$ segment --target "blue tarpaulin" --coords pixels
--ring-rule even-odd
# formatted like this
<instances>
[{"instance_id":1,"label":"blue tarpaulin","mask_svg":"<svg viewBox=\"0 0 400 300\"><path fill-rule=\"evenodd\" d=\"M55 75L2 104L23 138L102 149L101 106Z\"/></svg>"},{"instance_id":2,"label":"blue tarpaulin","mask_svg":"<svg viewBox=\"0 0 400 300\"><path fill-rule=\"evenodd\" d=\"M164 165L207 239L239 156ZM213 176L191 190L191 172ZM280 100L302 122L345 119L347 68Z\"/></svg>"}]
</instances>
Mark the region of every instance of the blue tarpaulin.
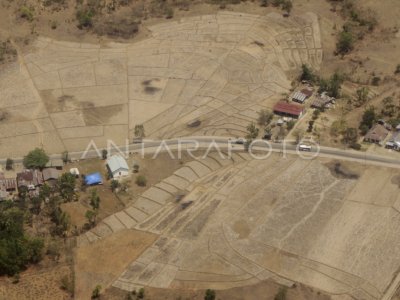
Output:
<instances>
[{"instance_id":1,"label":"blue tarpaulin","mask_svg":"<svg viewBox=\"0 0 400 300\"><path fill-rule=\"evenodd\" d=\"M94 173L92 173L85 176L85 184L88 185L93 185L102 184L102 178L100 173L98 172Z\"/></svg>"}]
</instances>

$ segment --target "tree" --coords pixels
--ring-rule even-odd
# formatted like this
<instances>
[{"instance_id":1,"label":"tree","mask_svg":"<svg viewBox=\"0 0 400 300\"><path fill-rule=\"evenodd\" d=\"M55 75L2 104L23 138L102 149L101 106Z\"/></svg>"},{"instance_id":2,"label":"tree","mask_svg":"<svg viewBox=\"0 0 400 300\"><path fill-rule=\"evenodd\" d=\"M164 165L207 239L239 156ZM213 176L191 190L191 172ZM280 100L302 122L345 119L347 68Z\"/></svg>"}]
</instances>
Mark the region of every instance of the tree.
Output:
<instances>
[{"instance_id":1,"label":"tree","mask_svg":"<svg viewBox=\"0 0 400 300\"><path fill-rule=\"evenodd\" d=\"M54 223L53 233L56 235L61 236L66 236L70 226L70 217L66 212L62 211L60 207L58 205L53 211L52 216L52 220Z\"/></svg>"},{"instance_id":2,"label":"tree","mask_svg":"<svg viewBox=\"0 0 400 300\"><path fill-rule=\"evenodd\" d=\"M275 294L274 300L284 300L286 299L287 289L286 287L281 287L276 295Z\"/></svg>"},{"instance_id":3,"label":"tree","mask_svg":"<svg viewBox=\"0 0 400 300\"><path fill-rule=\"evenodd\" d=\"M246 130L247 129L248 134L246 135L246 139L248 140L252 140L258 137L259 129L255 126L254 122L252 122L247 126Z\"/></svg>"},{"instance_id":4,"label":"tree","mask_svg":"<svg viewBox=\"0 0 400 300\"><path fill-rule=\"evenodd\" d=\"M353 144L357 143L358 137L358 133L356 128L347 128L344 133L343 136L342 142L345 144L349 145L353 145Z\"/></svg>"},{"instance_id":5,"label":"tree","mask_svg":"<svg viewBox=\"0 0 400 300\"><path fill-rule=\"evenodd\" d=\"M136 138L144 138L145 136L145 132L143 124L137 124L139 125L135 125L134 130L135 139Z\"/></svg>"},{"instance_id":6,"label":"tree","mask_svg":"<svg viewBox=\"0 0 400 300\"><path fill-rule=\"evenodd\" d=\"M204 300L215 300L216 296L216 292L215 291L211 289L207 289L205 293Z\"/></svg>"},{"instance_id":7,"label":"tree","mask_svg":"<svg viewBox=\"0 0 400 300\"><path fill-rule=\"evenodd\" d=\"M133 167L133 171L134 173L138 173L140 168L140 165L136 162L134 162Z\"/></svg>"},{"instance_id":8,"label":"tree","mask_svg":"<svg viewBox=\"0 0 400 300\"><path fill-rule=\"evenodd\" d=\"M85 218L89 221L88 222L90 228L94 226L96 224L97 212L92 210L87 210L85 214Z\"/></svg>"},{"instance_id":9,"label":"tree","mask_svg":"<svg viewBox=\"0 0 400 300\"><path fill-rule=\"evenodd\" d=\"M396 68L394 73L396 74L400 74L400 64L397 64Z\"/></svg>"},{"instance_id":10,"label":"tree","mask_svg":"<svg viewBox=\"0 0 400 300\"><path fill-rule=\"evenodd\" d=\"M136 177L136 181L135 181L137 185L143 187L147 185L147 179L144 175L140 175Z\"/></svg>"},{"instance_id":11,"label":"tree","mask_svg":"<svg viewBox=\"0 0 400 300\"><path fill-rule=\"evenodd\" d=\"M105 149L103 149L102 152L102 158L103 160L107 159L108 153L109 152Z\"/></svg>"},{"instance_id":12,"label":"tree","mask_svg":"<svg viewBox=\"0 0 400 300\"><path fill-rule=\"evenodd\" d=\"M266 126L269 125L269 124L273 118L273 114L267 110L266 109L262 109L262 110L258 112L258 125L262 126Z\"/></svg>"},{"instance_id":13,"label":"tree","mask_svg":"<svg viewBox=\"0 0 400 300\"><path fill-rule=\"evenodd\" d=\"M64 163L65 164L69 162L69 155L68 151L64 151L62 154L62 159Z\"/></svg>"},{"instance_id":14,"label":"tree","mask_svg":"<svg viewBox=\"0 0 400 300\"><path fill-rule=\"evenodd\" d=\"M378 117L376 113L375 108L372 106L370 106L364 111L361 122L360 123L359 129L361 130L362 134L366 134L367 131L373 126L376 121Z\"/></svg>"},{"instance_id":15,"label":"tree","mask_svg":"<svg viewBox=\"0 0 400 300\"><path fill-rule=\"evenodd\" d=\"M296 129L293 133L293 135L295 138L295 143L298 144L299 144L304 135L304 131L300 129Z\"/></svg>"},{"instance_id":16,"label":"tree","mask_svg":"<svg viewBox=\"0 0 400 300\"><path fill-rule=\"evenodd\" d=\"M366 103L366 102L368 99L368 95L369 91L368 88L364 87L359 88L361 89L357 89L356 93L357 97L357 106L361 106Z\"/></svg>"},{"instance_id":17,"label":"tree","mask_svg":"<svg viewBox=\"0 0 400 300\"><path fill-rule=\"evenodd\" d=\"M12 170L13 168L14 161L10 158L7 158L6 163L6 170Z\"/></svg>"},{"instance_id":18,"label":"tree","mask_svg":"<svg viewBox=\"0 0 400 300\"><path fill-rule=\"evenodd\" d=\"M110 183L112 191L115 192L116 190L119 186L120 185L118 180L111 180L111 185Z\"/></svg>"},{"instance_id":19,"label":"tree","mask_svg":"<svg viewBox=\"0 0 400 300\"><path fill-rule=\"evenodd\" d=\"M59 190L60 195L65 202L69 202L75 199L76 196L75 191L76 183L76 179L74 175L70 173L63 173L60 177L57 182L58 192Z\"/></svg>"},{"instance_id":20,"label":"tree","mask_svg":"<svg viewBox=\"0 0 400 300\"><path fill-rule=\"evenodd\" d=\"M307 132L312 132L314 123L314 120L310 120L308 124Z\"/></svg>"},{"instance_id":21,"label":"tree","mask_svg":"<svg viewBox=\"0 0 400 300\"><path fill-rule=\"evenodd\" d=\"M304 81L314 82L315 80L315 76L312 71L306 64L302 64L302 70L299 80L300 78L300 81L306 80Z\"/></svg>"},{"instance_id":22,"label":"tree","mask_svg":"<svg viewBox=\"0 0 400 300\"><path fill-rule=\"evenodd\" d=\"M37 148L35 148L35 149L31 151L24 157L23 162L24 166L29 169L33 168L37 168L41 169L45 167L45 166L49 160L48 156L43 149Z\"/></svg>"},{"instance_id":23,"label":"tree","mask_svg":"<svg viewBox=\"0 0 400 300\"><path fill-rule=\"evenodd\" d=\"M282 10L286 11L287 14L290 14L291 10L292 10L293 4L291 0L285 0L282 4Z\"/></svg>"},{"instance_id":24,"label":"tree","mask_svg":"<svg viewBox=\"0 0 400 300\"><path fill-rule=\"evenodd\" d=\"M93 210L96 211L99 209L100 205L100 198L97 193L97 190L93 189L95 190L92 190L90 201L90 204Z\"/></svg>"},{"instance_id":25,"label":"tree","mask_svg":"<svg viewBox=\"0 0 400 300\"><path fill-rule=\"evenodd\" d=\"M296 123L294 120L291 120L286 123L287 130L289 130L289 131L294 128L294 127Z\"/></svg>"},{"instance_id":26,"label":"tree","mask_svg":"<svg viewBox=\"0 0 400 300\"><path fill-rule=\"evenodd\" d=\"M138 292L137 297L139 299L143 299L145 295L145 291L144 288L140 288Z\"/></svg>"},{"instance_id":27,"label":"tree","mask_svg":"<svg viewBox=\"0 0 400 300\"><path fill-rule=\"evenodd\" d=\"M385 116L389 117L393 117L399 110L399 107L395 105L393 101L393 97L392 97L388 96L390 97L385 97L382 102L383 106L381 113Z\"/></svg>"},{"instance_id":28,"label":"tree","mask_svg":"<svg viewBox=\"0 0 400 300\"><path fill-rule=\"evenodd\" d=\"M337 53L343 56L353 50L354 46L354 39L352 33L348 31L343 30L339 35L337 44L336 45L336 49Z\"/></svg>"},{"instance_id":29,"label":"tree","mask_svg":"<svg viewBox=\"0 0 400 300\"><path fill-rule=\"evenodd\" d=\"M13 275L17 274L25 268L28 264L40 262L42 256L42 252L44 244L42 239L36 238L32 238L26 235L24 231L25 214L22 210L16 207L12 207L12 204L3 203L0 208L0 275Z\"/></svg>"},{"instance_id":30,"label":"tree","mask_svg":"<svg viewBox=\"0 0 400 300\"><path fill-rule=\"evenodd\" d=\"M101 285L97 285L92 292L91 299L99 299L101 290L101 287L102 289Z\"/></svg>"}]
</instances>

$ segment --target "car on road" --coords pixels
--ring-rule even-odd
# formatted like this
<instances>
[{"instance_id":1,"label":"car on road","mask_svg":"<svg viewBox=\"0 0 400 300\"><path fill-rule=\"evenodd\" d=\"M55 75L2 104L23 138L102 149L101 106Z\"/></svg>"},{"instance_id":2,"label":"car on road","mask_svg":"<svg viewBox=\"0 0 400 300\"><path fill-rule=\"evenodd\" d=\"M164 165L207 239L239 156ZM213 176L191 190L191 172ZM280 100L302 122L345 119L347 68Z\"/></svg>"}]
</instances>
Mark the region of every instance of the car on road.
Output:
<instances>
[{"instance_id":1,"label":"car on road","mask_svg":"<svg viewBox=\"0 0 400 300\"><path fill-rule=\"evenodd\" d=\"M298 147L298 150L301 151L306 151L310 152L312 149L312 147L308 145L302 144L301 143Z\"/></svg>"},{"instance_id":2,"label":"car on road","mask_svg":"<svg viewBox=\"0 0 400 300\"><path fill-rule=\"evenodd\" d=\"M243 138L236 138L238 139L234 139L231 141L235 144L239 144L241 145L245 144L246 140Z\"/></svg>"}]
</instances>

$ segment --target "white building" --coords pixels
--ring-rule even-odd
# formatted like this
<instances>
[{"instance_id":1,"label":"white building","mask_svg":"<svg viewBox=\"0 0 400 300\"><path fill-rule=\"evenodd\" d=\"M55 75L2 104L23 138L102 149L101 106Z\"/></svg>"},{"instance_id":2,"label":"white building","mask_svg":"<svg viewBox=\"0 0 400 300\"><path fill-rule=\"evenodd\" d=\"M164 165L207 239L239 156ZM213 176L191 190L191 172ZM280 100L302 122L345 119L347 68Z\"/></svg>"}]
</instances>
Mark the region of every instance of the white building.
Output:
<instances>
[{"instance_id":1,"label":"white building","mask_svg":"<svg viewBox=\"0 0 400 300\"><path fill-rule=\"evenodd\" d=\"M107 159L107 166L109 171L111 175L114 179L118 179L124 176L128 176L129 174L129 169L128 165L126 161L122 156L118 155L113 155Z\"/></svg>"}]
</instances>

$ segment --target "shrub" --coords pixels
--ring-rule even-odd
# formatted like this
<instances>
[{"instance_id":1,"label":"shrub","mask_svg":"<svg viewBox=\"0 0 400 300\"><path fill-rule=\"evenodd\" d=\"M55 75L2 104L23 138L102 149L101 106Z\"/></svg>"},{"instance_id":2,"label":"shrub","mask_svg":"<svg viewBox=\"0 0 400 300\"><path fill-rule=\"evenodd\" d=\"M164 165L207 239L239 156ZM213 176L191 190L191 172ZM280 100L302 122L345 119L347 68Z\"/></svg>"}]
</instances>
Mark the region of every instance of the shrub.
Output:
<instances>
[{"instance_id":1,"label":"shrub","mask_svg":"<svg viewBox=\"0 0 400 300\"><path fill-rule=\"evenodd\" d=\"M91 9L86 9L82 10L78 10L76 16L77 16L78 24L78 28L83 29L81 28L85 28L92 27L93 23L93 19L94 13Z\"/></svg>"},{"instance_id":2,"label":"shrub","mask_svg":"<svg viewBox=\"0 0 400 300\"><path fill-rule=\"evenodd\" d=\"M99 299L100 295L101 287L101 285L97 285L92 292L91 299Z\"/></svg>"},{"instance_id":3,"label":"shrub","mask_svg":"<svg viewBox=\"0 0 400 300\"><path fill-rule=\"evenodd\" d=\"M381 80L381 78L377 76L374 76L372 79L372 85L377 86L378 86Z\"/></svg>"},{"instance_id":4,"label":"shrub","mask_svg":"<svg viewBox=\"0 0 400 300\"><path fill-rule=\"evenodd\" d=\"M286 299L287 289L286 287L281 287L276 295L275 294L274 300L284 300Z\"/></svg>"},{"instance_id":5,"label":"shrub","mask_svg":"<svg viewBox=\"0 0 400 300\"><path fill-rule=\"evenodd\" d=\"M137 185L143 187L147 185L147 178L145 176L141 175L139 175L138 177L137 175L136 181L135 181Z\"/></svg>"},{"instance_id":6,"label":"shrub","mask_svg":"<svg viewBox=\"0 0 400 300\"><path fill-rule=\"evenodd\" d=\"M204 300L215 300L216 296L216 292L214 290L208 289L207 289L205 293Z\"/></svg>"},{"instance_id":7,"label":"shrub","mask_svg":"<svg viewBox=\"0 0 400 300\"><path fill-rule=\"evenodd\" d=\"M397 74L400 74L400 65L399 63L396 67L395 72L393 73Z\"/></svg>"},{"instance_id":8,"label":"shrub","mask_svg":"<svg viewBox=\"0 0 400 300\"><path fill-rule=\"evenodd\" d=\"M145 295L145 291L144 288L140 288L137 294L137 298L139 299L143 299Z\"/></svg>"},{"instance_id":9,"label":"shrub","mask_svg":"<svg viewBox=\"0 0 400 300\"><path fill-rule=\"evenodd\" d=\"M354 40L353 35L351 32L343 30L339 35L337 44L336 45L336 52L341 55L343 56L353 50L354 46Z\"/></svg>"},{"instance_id":10,"label":"shrub","mask_svg":"<svg viewBox=\"0 0 400 300\"><path fill-rule=\"evenodd\" d=\"M10 158L7 158L6 163L6 170L12 170L13 168L14 161Z\"/></svg>"},{"instance_id":11,"label":"shrub","mask_svg":"<svg viewBox=\"0 0 400 300\"><path fill-rule=\"evenodd\" d=\"M26 6L22 6L20 9L20 17L23 18L24 18L29 21L33 21L34 15L34 14L33 10Z\"/></svg>"},{"instance_id":12,"label":"shrub","mask_svg":"<svg viewBox=\"0 0 400 300\"><path fill-rule=\"evenodd\" d=\"M351 148L358 151L361 150L361 144L357 143L354 143L350 145L350 149Z\"/></svg>"}]
</instances>

